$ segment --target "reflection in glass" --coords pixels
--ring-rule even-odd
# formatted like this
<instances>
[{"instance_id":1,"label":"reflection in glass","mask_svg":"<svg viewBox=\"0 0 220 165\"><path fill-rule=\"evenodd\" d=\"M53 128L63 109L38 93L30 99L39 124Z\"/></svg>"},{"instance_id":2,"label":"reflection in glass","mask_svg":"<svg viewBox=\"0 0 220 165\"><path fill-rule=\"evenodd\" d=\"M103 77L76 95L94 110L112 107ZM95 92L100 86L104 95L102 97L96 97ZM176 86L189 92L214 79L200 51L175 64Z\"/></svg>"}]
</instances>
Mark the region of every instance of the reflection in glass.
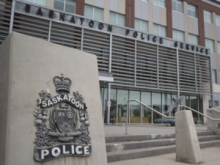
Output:
<instances>
[{"instance_id":1,"label":"reflection in glass","mask_svg":"<svg viewBox=\"0 0 220 165\"><path fill-rule=\"evenodd\" d=\"M163 114L168 115L166 116L171 116L171 112L165 113L167 112L169 107L171 103L171 94L162 94L162 110Z\"/></svg>"},{"instance_id":2,"label":"reflection in glass","mask_svg":"<svg viewBox=\"0 0 220 165\"><path fill-rule=\"evenodd\" d=\"M140 117L141 107L139 103L135 102L131 101L133 102L130 102L130 123L140 123L141 119L140 121ZM130 91L130 95L129 99L132 100L136 100L140 101L140 92L136 91Z\"/></svg>"},{"instance_id":3,"label":"reflection in glass","mask_svg":"<svg viewBox=\"0 0 220 165\"><path fill-rule=\"evenodd\" d=\"M190 98L191 108L197 110L198 112L198 100L196 96L190 96ZM198 113L192 111L194 122L197 123L198 117Z\"/></svg>"},{"instance_id":4,"label":"reflection in glass","mask_svg":"<svg viewBox=\"0 0 220 165\"><path fill-rule=\"evenodd\" d=\"M154 109L160 112L161 112L161 94L159 93L152 93L152 104ZM161 118L161 115L158 114L154 112L153 115L153 121L156 119Z\"/></svg>"},{"instance_id":5,"label":"reflection in glass","mask_svg":"<svg viewBox=\"0 0 220 165\"><path fill-rule=\"evenodd\" d=\"M151 110L148 108L144 106L141 106L142 112L142 123L151 123L151 118L152 118L151 114ZM141 92L141 102L149 106L150 108L151 106L151 93L149 92Z\"/></svg>"},{"instance_id":6,"label":"reflection in glass","mask_svg":"<svg viewBox=\"0 0 220 165\"><path fill-rule=\"evenodd\" d=\"M127 105L128 95L128 91L126 90L118 90L117 104L118 106L118 123L126 122Z\"/></svg>"},{"instance_id":7,"label":"reflection in glass","mask_svg":"<svg viewBox=\"0 0 220 165\"><path fill-rule=\"evenodd\" d=\"M110 123L116 123L116 113L117 109L116 104L117 106L117 100L116 89L111 89L110 94L110 104L111 102L110 107Z\"/></svg>"}]
</instances>

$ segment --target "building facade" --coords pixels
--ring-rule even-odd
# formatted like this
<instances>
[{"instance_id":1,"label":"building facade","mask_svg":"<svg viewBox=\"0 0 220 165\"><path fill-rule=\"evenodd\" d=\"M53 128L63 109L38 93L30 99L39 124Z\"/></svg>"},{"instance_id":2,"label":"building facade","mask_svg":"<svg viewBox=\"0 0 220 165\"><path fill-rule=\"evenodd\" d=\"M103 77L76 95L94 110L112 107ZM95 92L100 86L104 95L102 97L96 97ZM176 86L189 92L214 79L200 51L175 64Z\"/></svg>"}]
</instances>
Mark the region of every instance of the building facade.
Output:
<instances>
[{"instance_id":1,"label":"building facade","mask_svg":"<svg viewBox=\"0 0 220 165\"><path fill-rule=\"evenodd\" d=\"M54 43L70 47L91 53L97 56L100 75L100 88L103 111L103 119L104 123L120 123L125 121L127 114L127 100L134 99L138 100L160 112L166 112L171 102L172 98L184 97L182 104L192 107L200 112L205 113L206 109L213 106L218 106L220 101L220 61L219 57L220 53L220 2L216 0L209 1L195 0L76 0L19 0L15 1L5 0L0 2L0 40L3 41L10 31L14 31L44 39ZM129 123L153 123L154 120L161 117L147 108L135 102L130 102ZM197 124L201 121L205 123L205 119L196 113L193 113L194 120Z\"/></svg>"}]
</instances>

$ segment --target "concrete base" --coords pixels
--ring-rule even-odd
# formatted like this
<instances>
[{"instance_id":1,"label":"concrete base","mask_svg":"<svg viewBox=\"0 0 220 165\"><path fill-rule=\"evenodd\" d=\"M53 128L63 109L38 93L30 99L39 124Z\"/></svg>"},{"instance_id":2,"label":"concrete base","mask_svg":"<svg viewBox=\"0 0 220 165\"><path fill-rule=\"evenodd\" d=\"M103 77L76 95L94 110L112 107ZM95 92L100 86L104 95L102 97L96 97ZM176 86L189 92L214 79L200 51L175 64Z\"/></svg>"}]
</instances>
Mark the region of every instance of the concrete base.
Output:
<instances>
[{"instance_id":1,"label":"concrete base","mask_svg":"<svg viewBox=\"0 0 220 165\"><path fill-rule=\"evenodd\" d=\"M219 135L220 133L220 120L216 121L214 121L210 119L207 118L207 128L209 131L213 131L217 134ZM219 111L219 112L218 112L214 110L207 110L207 115L215 119L220 119L220 111L220 107L215 107L213 108Z\"/></svg>"},{"instance_id":2,"label":"concrete base","mask_svg":"<svg viewBox=\"0 0 220 165\"><path fill-rule=\"evenodd\" d=\"M198 140L197 133L195 127L194 120L193 122L192 112L187 110L183 110L185 111L177 112L175 115L175 120L176 124L175 128L176 134L176 160L180 162L190 163L195 164L201 163L202 161L202 157Z\"/></svg>"},{"instance_id":3,"label":"concrete base","mask_svg":"<svg viewBox=\"0 0 220 165\"><path fill-rule=\"evenodd\" d=\"M96 56L91 54L70 48L47 42L47 41L19 34L20 33L11 33L0 47L0 105L0 155L1 165L80 165L107 165L106 151L105 146L104 126L103 126L98 75L97 61ZM33 158L35 144L34 143L36 137L35 132L37 131L34 122L35 118L33 114L37 106L37 100L42 89L43 90L49 90L53 97L56 95L56 89L54 85L53 78L55 76L60 76L61 73L72 80L72 85L69 92L78 91L84 97L88 110L90 124L89 128L89 134L91 138L92 152L90 157L82 157L70 156L57 158L47 162L40 163L36 162Z\"/></svg>"}]
</instances>

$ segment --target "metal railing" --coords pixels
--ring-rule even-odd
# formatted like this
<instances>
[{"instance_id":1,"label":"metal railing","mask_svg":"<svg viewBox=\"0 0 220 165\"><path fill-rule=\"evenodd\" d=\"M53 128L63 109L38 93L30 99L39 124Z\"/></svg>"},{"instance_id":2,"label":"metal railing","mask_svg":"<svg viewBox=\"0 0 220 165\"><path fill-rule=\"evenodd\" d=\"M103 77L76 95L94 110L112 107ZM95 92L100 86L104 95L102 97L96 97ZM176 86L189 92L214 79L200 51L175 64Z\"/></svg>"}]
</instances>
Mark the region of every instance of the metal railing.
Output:
<instances>
[{"instance_id":1,"label":"metal railing","mask_svg":"<svg viewBox=\"0 0 220 165\"><path fill-rule=\"evenodd\" d=\"M128 100L127 103L127 107L126 122L126 128L125 135L129 134L128 133L128 122L130 115L128 115L130 111L128 110L130 110L130 106L129 102L133 102L132 101L139 103L144 106L148 108L152 111L166 118L170 118L173 119L176 117L172 116L167 116L164 114L160 112L159 112L151 107L139 101L134 99L135 100ZM186 108L194 112L204 116L214 121L220 121L220 118L216 119L209 116L194 109L185 105L181 105L178 107L181 107ZM207 110L213 110L220 113L220 111L213 108L211 108Z\"/></svg>"},{"instance_id":2,"label":"metal railing","mask_svg":"<svg viewBox=\"0 0 220 165\"><path fill-rule=\"evenodd\" d=\"M174 116L167 116L162 113L161 113L149 106L144 104L144 103L141 102L137 100L128 100L127 103L127 112L126 116L127 114L126 118L126 128L125 135L129 134L128 133L128 124L129 116L131 115L127 115L129 114L130 104L128 103L134 101L139 103L144 106L148 108L152 111L166 118L169 118L174 119Z\"/></svg>"},{"instance_id":3,"label":"metal railing","mask_svg":"<svg viewBox=\"0 0 220 165\"><path fill-rule=\"evenodd\" d=\"M209 116L205 114L195 110L196 109L193 109L185 105L180 105L180 107L188 108L190 110L194 112L204 116L214 121L220 121L220 119L216 119ZM213 108L212 110L214 110ZM219 112L218 110L217 112ZM211 110L211 109L210 108L210 110Z\"/></svg>"}]
</instances>

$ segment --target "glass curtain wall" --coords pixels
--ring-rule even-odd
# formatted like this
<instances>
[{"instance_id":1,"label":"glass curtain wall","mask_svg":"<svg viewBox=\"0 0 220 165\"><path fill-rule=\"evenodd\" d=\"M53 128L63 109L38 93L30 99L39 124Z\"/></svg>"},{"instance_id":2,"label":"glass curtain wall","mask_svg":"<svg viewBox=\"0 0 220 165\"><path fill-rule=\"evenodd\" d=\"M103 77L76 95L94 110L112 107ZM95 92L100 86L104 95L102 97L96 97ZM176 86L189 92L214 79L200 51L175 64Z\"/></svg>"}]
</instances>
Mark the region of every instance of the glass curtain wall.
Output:
<instances>
[{"instance_id":1,"label":"glass curtain wall","mask_svg":"<svg viewBox=\"0 0 220 165\"><path fill-rule=\"evenodd\" d=\"M119 123L126 122L127 110L127 106L128 94L128 90L118 90L117 104L118 110L118 120L117 122Z\"/></svg>"},{"instance_id":2,"label":"glass curtain wall","mask_svg":"<svg viewBox=\"0 0 220 165\"><path fill-rule=\"evenodd\" d=\"M144 106L141 106L141 113L142 111L141 115L142 123L151 123L152 115L152 111L148 108ZM149 107L153 107L151 105L151 92L141 92L141 102L149 106Z\"/></svg>"},{"instance_id":3,"label":"glass curtain wall","mask_svg":"<svg viewBox=\"0 0 220 165\"><path fill-rule=\"evenodd\" d=\"M158 93L143 91L144 92L138 91L129 90L121 89L111 89L110 94L110 123L125 123L127 115L127 103L128 99L133 100L140 100L144 104L148 105L148 106L153 108L159 112L163 113L168 116L172 116L172 112L166 113L170 105L173 98L177 98L177 94L162 93ZM129 119L129 123L154 123L155 119L159 119L163 117L162 116L152 111L148 108L136 102L130 102ZM185 97L181 103L181 105L185 105L190 107L203 113L202 104L202 97L196 96L190 96L185 94L181 94L181 97ZM103 113L103 117L104 123L107 123L108 109L107 92L107 88L101 87L100 89ZM193 112L192 111L194 122L199 123L203 122L203 117L197 113Z\"/></svg>"},{"instance_id":4,"label":"glass curtain wall","mask_svg":"<svg viewBox=\"0 0 220 165\"><path fill-rule=\"evenodd\" d=\"M140 119L141 113L141 107L139 103L137 102L132 101L131 103L130 101L130 116L129 114L130 118L130 123L141 123L141 117ZM140 101L140 92L138 91L130 91L130 95L129 100L136 100Z\"/></svg>"},{"instance_id":5,"label":"glass curtain wall","mask_svg":"<svg viewBox=\"0 0 220 165\"><path fill-rule=\"evenodd\" d=\"M116 123L117 119L116 121L117 117L117 105L116 107L117 103L117 93L116 89L111 89L110 94L110 104L111 102L110 107L110 123Z\"/></svg>"},{"instance_id":6,"label":"glass curtain wall","mask_svg":"<svg viewBox=\"0 0 220 165\"><path fill-rule=\"evenodd\" d=\"M161 93L152 93L152 103L153 109L157 110L158 112L162 112L161 105ZM155 112L153 112L153 123L155 120L156 119L162 118L161 115L160 115Z\"/></svg>"}]
</instances>

